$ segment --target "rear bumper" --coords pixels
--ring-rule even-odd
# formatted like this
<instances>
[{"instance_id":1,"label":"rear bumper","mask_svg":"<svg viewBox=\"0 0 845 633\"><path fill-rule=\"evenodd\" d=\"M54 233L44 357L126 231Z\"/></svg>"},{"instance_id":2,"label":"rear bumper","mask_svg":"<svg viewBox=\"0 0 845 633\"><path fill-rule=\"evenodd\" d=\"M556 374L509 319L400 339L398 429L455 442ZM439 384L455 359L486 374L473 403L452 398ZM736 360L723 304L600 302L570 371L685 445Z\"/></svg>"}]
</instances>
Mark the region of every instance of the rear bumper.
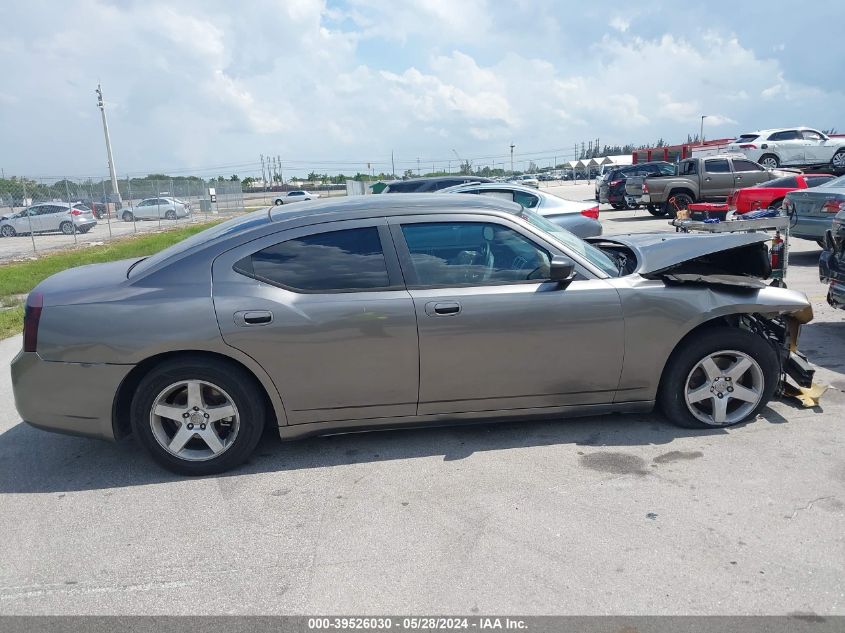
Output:
<instances>
[{"instance_id":1,"label":"rear bumper","mask_svg":"<svg viewBox=\"0 0 845 633\"><path fill-rule=\"evenodd\" d=\"M11 363L12 386L17 410L23 420L36 428L62 433L111 440L115 439L113 424L113 405L115 396L120 385L134 365L75 363L45 361L36 353L21 351Z\"/></svg>"},{"instance_id":2,"label":"rear bumper","mask_svg":"<svg viewBox=\"0 0 845 633\"><path fill-rule=\"evenodd\" d=\"M826 231L832 227L833 214L826 217L802 216L800 215L796 216L796 224L790 228L790 236L817 241L823 239Z\"/></svg>"}]
</instances>

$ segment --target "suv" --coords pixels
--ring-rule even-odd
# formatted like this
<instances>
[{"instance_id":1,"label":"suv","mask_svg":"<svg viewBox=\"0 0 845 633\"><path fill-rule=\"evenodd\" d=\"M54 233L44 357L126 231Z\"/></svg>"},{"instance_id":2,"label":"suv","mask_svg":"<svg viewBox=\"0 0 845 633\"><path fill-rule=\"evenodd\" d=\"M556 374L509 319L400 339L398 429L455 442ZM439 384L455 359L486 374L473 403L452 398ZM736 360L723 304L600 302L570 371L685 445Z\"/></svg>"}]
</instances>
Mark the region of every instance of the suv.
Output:
<instances>
[{"instance_id":1,"label":"suv","mask_svg":"<svg viewBox=\"0 0 845 633\"><path fill-rule=\"evenodd\" d=\"M784 165L795 166L828 166L836 172L845 172L845 138L832 138L817 130L803 127L772 129L743 134L726 147L727 151L743 153L747 158L760 163L764 168L773 169Z\"/></svg>"},{"instance_id":2,"label":"suv","mask_svg":"<svg viewBox=\"0 0 845 633\"><path fill-rule=\"evenodd\" d=\"M416 193L435 192L450 187L471 182L493 182L488 178L473 176L465 176L458 175L454 176L417 178L406 180L399 180L389 183L382 193Z\"/></svg>"}]
</instances>

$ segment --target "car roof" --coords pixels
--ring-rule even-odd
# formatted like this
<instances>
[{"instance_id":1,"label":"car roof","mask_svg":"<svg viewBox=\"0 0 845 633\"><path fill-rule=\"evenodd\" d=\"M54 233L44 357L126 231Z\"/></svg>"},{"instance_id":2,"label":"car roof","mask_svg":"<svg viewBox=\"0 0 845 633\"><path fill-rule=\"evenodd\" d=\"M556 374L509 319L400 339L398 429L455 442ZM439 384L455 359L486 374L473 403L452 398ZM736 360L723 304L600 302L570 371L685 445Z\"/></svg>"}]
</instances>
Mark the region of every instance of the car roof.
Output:
<instances>
[{"instance_id":1,"label":"car roof","mask_svg":"<svg viewBox=\"0 0 845 633\"><path fill-rule=\"evenodd\" d=\"M386 184L390 185L400 183L425 183L438 182L459 179L465 179L468 181L487 182L491 182L491 179L484 177L468 175L457 174L449 176L423 177L404 179L399 179L391 181Z\"/></svg>"},{"instance_id":2,"label":"car roof","mask_svg":"<svg viewBox=\"0 0 845 633\"><path fill-rule=\"evenodd\" d=\"M538 189L514 183L491 182L487 183L470 182L457 185L435 192L438 195L448 194L460 190L469 188L481 190L498 189L505 189L524 192L537 195Z\"/></svg>"},{"instance_id":3,"label":"car roof","mask_svg":"<svg viewBox=\"0 0 845 633\"><path fill-rule=\"evenodd\" d=\"M440 214L470 212L506 213L512 215L519 212L522 208L519 204L494 198L471 196L459 193L451 194L432 193L418 194L409 193L398 196L385 196L375 195L353 196L341 199L333 198L304 201L291 210L280 207L269 207L270 220L281 222L291 222L304 219L313 221L304 224L379 216L388 217L421 214Z\"/></svg>"},{"instance_id":4,"label":"car roof","mask_svg":"<svg viewBox=\"0 0 845 633\"><path fill-rule=\"evenodd\" d=\"M752 134L760 135L769 134L784 131L801 130L805 130L820 131L815 128L810 128L806 126L794 126L792 127L788 127L758 130L752 132L748 132L740 134L739 136L754 135Z\"/></svg>"}]
</instances>

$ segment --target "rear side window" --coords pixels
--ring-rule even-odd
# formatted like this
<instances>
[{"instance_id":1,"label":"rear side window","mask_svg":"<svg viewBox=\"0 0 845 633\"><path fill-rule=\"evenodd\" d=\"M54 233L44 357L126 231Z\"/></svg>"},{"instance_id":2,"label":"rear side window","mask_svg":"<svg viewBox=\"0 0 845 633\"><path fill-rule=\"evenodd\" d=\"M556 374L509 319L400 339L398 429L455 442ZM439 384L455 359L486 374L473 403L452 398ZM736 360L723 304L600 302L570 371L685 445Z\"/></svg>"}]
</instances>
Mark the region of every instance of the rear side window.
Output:
<instances>
[{"instance_id":1,"label":"rear side window","mask_svg":"<svg viewBox=\"0 0 845 633\"><path fill-rule=\"evenodd\" d=\"M693 160L691 161L686 161L680 163L679 171L680 175L693 175L697 174L697 162Z\"/></svg>"},{"instance_id":2,"label":"rear side window","mask_svg":"<svg viewBox=\"0 0 845 633\"><path fill-rule=\"evenodd\" d=\"M756 134L743 134L733 141L736 143L749 143L757 139L760 136Z\"/></svg>"},{"instance_id":3,"label":"rear side window","mask_svg":"<svg viewBox=\"0 0 845 633\"><path fill-rule=\"evenodd\" d=\"M390 286L387 268L377 227L367 227L321 233L288 240L264 249L242 259L233 266L239 272L266 282L299 291L320 292L382 289Z\"/></svg>"},{"instance_id":4,"label":"rear side window","mask_svg":"<svg viewBox=\"0 0 845 633\"><path fill-rule=\"evenodd\" d=\"M415 182L399 182L390 184L385 193L408 193L417 191L421 184L419 181Z\"/></svg>"},{"instance_id":5,"label":"rear side window","mask_svg":"<svg viewBox=\"0 0 845 633\"><path fill-rule=\"evenodd\" d=\"M819 176L805 176L805 180L808 188L812 188L824 184L833 180L833 176L827 176L821 175Z\"/></svg>"},{"instance_id":6,"label":"rear side window","mask_svg":"<svg viewBox=\"0 0 845 633\"><path fill-rule=\"evenodd\" d=\"M728 160L724 159L710 159L705 161L705 171L709 173L730 173L731 169Z\"/></svg>"},{"instance_id":7,"label":"rear side window","mask_svg":"<svg viewBox=\"0 0 845 633\"><path fill-rule=\"evenodd\" d=\"M764 171L763 167L751 161L743 160L733 160L734 171L741 172L745 172Z\"/></svg>"},{"instance_id":8,"label":"rear side window","mask_svg":"<svg viewBox=\"0 0 845 633\"><path fill-rule=\"evenodd\" d=\"M760 184L759 187L764 188L798 188L797 178L793 176L788 177L784 177L768 181Z\"/></svg>"}]
</instances>

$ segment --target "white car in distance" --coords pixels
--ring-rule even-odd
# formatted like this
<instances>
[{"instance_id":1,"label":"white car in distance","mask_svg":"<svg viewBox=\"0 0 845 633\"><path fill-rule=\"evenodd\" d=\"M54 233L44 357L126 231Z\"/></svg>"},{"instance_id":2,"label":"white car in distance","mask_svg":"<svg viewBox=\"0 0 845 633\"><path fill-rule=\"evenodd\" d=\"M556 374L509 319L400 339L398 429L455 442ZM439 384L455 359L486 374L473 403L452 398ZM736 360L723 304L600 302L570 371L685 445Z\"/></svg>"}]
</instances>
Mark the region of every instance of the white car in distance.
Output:
<instances>
[{"instance_id":1,"label":"white car in distance","mask_svg":"<svg viewBox=\"0 0 845 633\"><path fill-rule=\"evenodd\" d=\"M308 192L304 190L293 190L279 196L274 199L274 204L278 206L279 205L287 204L320 198L320 194L316 193Z\"/></svg>"},{"instance_id":2,"label":"white car in distance","mask_svg":"<svg viewBox=\"0 0 845 633\"><path fill-rule=\"evenodd\" d=\"M727 146L725 151L742 153L748 158L768 169L773 169L783 166L829 166L835 171L845 171L845 138L832 138L817 130L803 127L764 130L743 134Z\"/></svg>"}]
</instances>

